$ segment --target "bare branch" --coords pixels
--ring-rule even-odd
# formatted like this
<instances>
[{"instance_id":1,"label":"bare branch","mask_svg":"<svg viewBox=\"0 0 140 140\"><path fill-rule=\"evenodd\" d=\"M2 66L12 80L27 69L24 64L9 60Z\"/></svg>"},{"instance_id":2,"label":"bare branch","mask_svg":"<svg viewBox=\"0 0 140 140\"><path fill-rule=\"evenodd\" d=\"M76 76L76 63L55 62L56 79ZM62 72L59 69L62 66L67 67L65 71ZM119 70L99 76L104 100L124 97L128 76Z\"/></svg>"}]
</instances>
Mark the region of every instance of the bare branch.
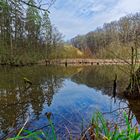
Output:
<instances>
[{"instance_id":1,"label":"bare branch","mask_svg":"<svg viewBox=\"0 0 140 140\"><path fill-rule=\"evenodd\" d=\"M41 7L41 5L39 6L33 5L28 2L23 1L25 0L20 0L21 2L29 6L34 7L38 9L43 11L47 11L49 13L51 12L47 9Z\"/></svg>"}]
</instances>

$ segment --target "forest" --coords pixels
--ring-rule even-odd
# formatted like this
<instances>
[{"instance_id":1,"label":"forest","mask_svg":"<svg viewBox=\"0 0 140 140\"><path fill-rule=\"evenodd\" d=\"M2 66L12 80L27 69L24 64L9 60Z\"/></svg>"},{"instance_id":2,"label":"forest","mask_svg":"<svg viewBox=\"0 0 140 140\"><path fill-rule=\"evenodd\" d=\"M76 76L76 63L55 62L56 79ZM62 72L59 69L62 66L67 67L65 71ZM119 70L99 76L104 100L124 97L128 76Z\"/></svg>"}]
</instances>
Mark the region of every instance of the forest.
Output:
<instances>
[{"instance_id":1,"label":"forest","mask_svg":"<svg viewBox=\"0 0 140 140\"><path fill-rule=\"evenodd\" d=\"M46 59L50 57L52 51L55 51L57 47L61 46L63 45L62 36L62 35L54 25L52 25L49 17L49 13L50 12L45 9L41 9L34 0L29 0L29 2L27 3L21 0L22 1L16 0L4 0L0 1L0 33L0 63L4 65L5 64L18 64L20 65L36 63L38 60L42 59Z\"/></svg>"},{"instance_id":2,"label":"forest","mask_svg":"<svg viewBox=\"0 0 140 140\"><path fill-rule=\"evenodd\" d=\"M71 42L74 47L78 48L84 52L89 54L89 57L102 58L126 58L126 59L130 58L131 51L131 47L136 48L136 52L139 49L140 45L140 13L135 13L137 14L130 14L126 16L121 18L117 21L113 21L109 23L106 23L102 26L104 27L99 27L95 30L90 32L85 35L79 35L71 39Z\"/></svg>"},{"instance_id":3,"label":"forest","mask_svg":"<svg viewBox=\"0 0 140 140\"><path fill-rule=\"evenodd\" d=\"M121 18L117 21L113 21L109 23L104 23L103 27L99 27L95 30L88 33L84 35L78 35L67 42L64 41L64 37L62 33L60 33L58 29L52 24L49 16L50 14L48 10L44 9L40 6L38 4L35 0L31 0L27 3L24 1L1 0L0 5L0 19L1 17L0 24L0 64L5 65L5 64L16 65L32 64L36 63L40 60L52 59L57 58L104 58L102 59L111 58L125 58L127 59L131 57L131 48L133 47L138 54L140 42L140 14L139 12L135 14L130 14L126 16ZM50 4L54 1L50 1Z\"/></svg>"}]
</instances>

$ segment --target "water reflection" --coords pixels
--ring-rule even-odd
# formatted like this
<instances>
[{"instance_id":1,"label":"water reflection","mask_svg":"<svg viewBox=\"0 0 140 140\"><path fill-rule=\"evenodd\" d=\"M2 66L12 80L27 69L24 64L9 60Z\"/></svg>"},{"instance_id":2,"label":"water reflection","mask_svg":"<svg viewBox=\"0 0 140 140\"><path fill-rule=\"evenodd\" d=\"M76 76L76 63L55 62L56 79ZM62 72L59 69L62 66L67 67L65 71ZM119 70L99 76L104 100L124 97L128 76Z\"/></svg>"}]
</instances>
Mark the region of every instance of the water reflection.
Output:
<instances>
[{"instance_id":1,"label":"water reflection","mask_svg":"<svg viewBox=\"0 0 140 140\"><path fill-rule=\"evenodd\" d=\"M34 66L35 67L12 68L12 69L8 67L0 68L0 130L1 130L0 134L1 136L3 131L6 135L6 133L15 129L22 126L26 120L28 115L30 115L30 123L27 127L32 130L40 128L48 125L46 114L47 112L51 112L53 114L53 118L52 118L55 123L58 133L62 135L66 135L66 126L73 132L82 132L81 124L82 120L84 122L83 126L86 126L90 120L93 113L97 110L104 112L111 112L119 107L124 108L128 111L131 109L136 116L139 122L140 117L139 110L135 108L135 104L131 101L121 103L121 94L124 89L127 85L128 80L128 76L121 71L117 66L102 66L84 67L86 68L78 67L56 67ZM111 98L113 89L112 89L114 78L117 73L117 94L118 96L115 105ZM26 77L33 82L31 86L27 88L26 83L25 85L23 78ZM115 119L114 114L109 114L107 119ZM125 66L124 69L128 69ZM116 120L118 119L116 116Z\"/></svg>"},{"instance_id":2,"label":"water reflection","mask_svg":"<svg viewBox=\"0 0 140 140\"><path fill-rule=\"evenodd\" d=\"M128 75L123 72L123 71L127 71L128 67L126 66L96 66L92 67L84 68L83 71L81 71L72 78L73 81L80 84L84 84L88 86L89 87L94 88L98 90L100 90L105 94L113 96L112 95L113 89L113 85L114 79L116 76L117 74L117 92L118 94L122 93L127 85L129 80L129 79ZM123 70L122 72L122 68Z\"/></svg>"},{"instance_id":3,"label":"water reflection","mask_svg":"<svg viewBox=\"0 0 140 140\"><path fill-rule=\"evenodd\" d=\"M132 112L135 116L137 120L137 121L140 125L140 101L134 101L129 99L128 101L129 103L129 107Z\"/></svg>"},{"instance_id":4,"label":"water reflection","mask_svg":"<svg viewBox=\"0 0 140 140\"><path fill-rule=\"evenodd\" d=\"M63 79L70 76L71 74L75 73L80 69L76 68L71 68L68 70L62 67L60 68L56 67L52 67L48 68L41 66L43 67L34 67L16 68L12 68L12 69L8 67L0 68L0 121L0 130L3 130L5 133L9 131L16 126L16 127L24 123L26 119L28 114L34 114L37 120L38 119L44 107L45 102L46 103L50 106L52 102L54 94L58 92L58 91L63 85ZM33 84L29 87L27 89L26 85L23 80L23 77L27 77L31 80Z\"/></svg>"}]
</instances>

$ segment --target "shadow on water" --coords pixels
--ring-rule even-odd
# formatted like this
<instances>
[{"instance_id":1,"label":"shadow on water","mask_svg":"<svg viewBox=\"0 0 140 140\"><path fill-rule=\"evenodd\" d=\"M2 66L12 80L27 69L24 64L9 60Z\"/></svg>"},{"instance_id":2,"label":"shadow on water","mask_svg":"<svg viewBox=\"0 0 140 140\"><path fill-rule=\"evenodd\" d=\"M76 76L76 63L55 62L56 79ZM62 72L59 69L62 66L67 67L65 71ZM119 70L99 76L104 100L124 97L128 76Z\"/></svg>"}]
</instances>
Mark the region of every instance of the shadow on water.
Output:
<instances>
[{"instance_id":1,"label":"shadow on water","mask_svg":"<svg viewBox=\"0 0 140 140\"><path fill-rule=\"evenodd\" d=\"M47 119L46 115L51 111L55 123L57 121L56 128L58 133L64 136L67 132L65 127L67 126L72 130L82 131L83 127L89 125L85 120L91 119L92 113L98 109L103 112L115 113L114 108L117 112L119 107L122 114L122 110L127 112L132 111L135 115L138 122L140 122L139 103L132 101L124 102L129 106L119 106L122 99L121 93L127 85L129 81L128 76L121 71L117 66L106 66L80 67L60 67L54 66L50 67L40 66L35 66L31 67L16 68L4 67L0 67L0 135L5 134L17 129L23 125L29 115L31 119L29 129L36 129L41 128L47 125ZM112 98L111 100L113 90L115 91L115 95L113 95L116 101L114 105ZM25 78L33 84L26 85L29 84L25 82ZM115 89L113 89L113 85L117 83ZM108 118L113 119L113 115ZM118 79L114 78L117 73L117 78ZM83 126L81 129L81 122ZM124 69L128 69L125 66Z\"/></svg>"}]
</instances>

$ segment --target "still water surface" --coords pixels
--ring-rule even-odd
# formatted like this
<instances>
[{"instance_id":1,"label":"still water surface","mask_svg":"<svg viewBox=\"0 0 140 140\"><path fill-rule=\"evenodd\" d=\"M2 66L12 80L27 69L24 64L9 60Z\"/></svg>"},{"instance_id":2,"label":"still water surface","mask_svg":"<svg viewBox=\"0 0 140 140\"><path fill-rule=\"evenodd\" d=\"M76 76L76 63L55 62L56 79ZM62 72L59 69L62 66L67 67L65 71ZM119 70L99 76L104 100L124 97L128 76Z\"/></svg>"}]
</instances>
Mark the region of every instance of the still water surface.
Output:
<instances>
[{"instance_id":1,"label":"still water surface","mask_svg":"<svg viewBox=\"0 0 140 140\"><path fill-rule=\"evenodd\" d=\"M107 119L113 122L117 122L121 125L123 125L123 121L121 117L123 110L131 114L129 115L135 115L137 119L133 119L133 123L140 122L140 110L138 107L140 104L139 102L129 101L122 98L121 94L127 85L129 80L127 73L123 73L128 69L127 67L111 66L103 66L81 67L55 67L35 66L31 67L14 68L6 67L0 67L0 137L2 137L8 133L21 127L29 116L28 124L26 125L26 129L34 131L34 130L39 129L47 130L48 122L46 115L47 111L52 113L52 120L54 123L57 133L59 137L66 137L67 133L67 128L75 137L80 134L83 130L89 123L93 114L97 111L101 111ZM118 78L117 85L117 95L116 99L112 98L112 87L114 78L117 73ZM23 80L26 76L33 84L29 87Z\"/></svg>"}]
</instances>

